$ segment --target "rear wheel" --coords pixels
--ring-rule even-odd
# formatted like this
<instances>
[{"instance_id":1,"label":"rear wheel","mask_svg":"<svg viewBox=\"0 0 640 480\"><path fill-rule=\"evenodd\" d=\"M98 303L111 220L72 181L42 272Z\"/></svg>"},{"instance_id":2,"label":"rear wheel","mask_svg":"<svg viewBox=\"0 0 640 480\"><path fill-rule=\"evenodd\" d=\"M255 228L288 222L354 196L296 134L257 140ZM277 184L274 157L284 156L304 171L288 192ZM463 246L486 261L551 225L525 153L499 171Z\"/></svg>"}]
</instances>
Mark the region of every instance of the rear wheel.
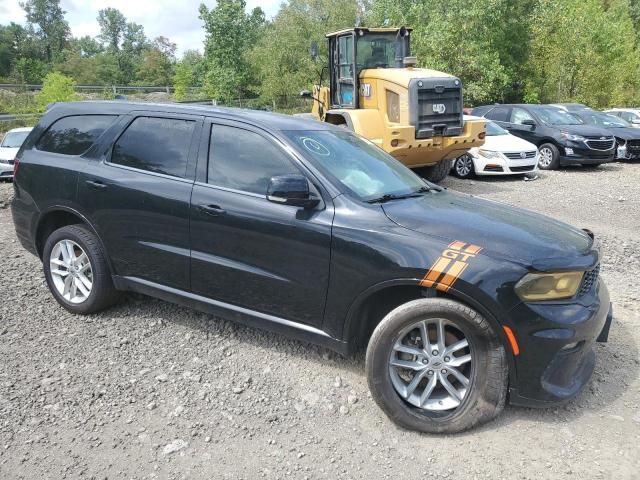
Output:
<instances>
[{"instance_id":1,"label":"rear wheel","mask_svg":"<svg viewBox=\"0 0 640 480\"><path fill-rule=\"evenodd\" d=\"M424 178L432 182L436 183L441 181L445 179L451 169L452 160L443 160L433 166L427 167L423 167L417 170L417 173Z\"/></svg>"},{"instance_id":2,"label":"rear wheel","mask_svg":"<svg viewBox=\"0 0 640 480\"><path fill-rule=\"evenodd\" d=\"M388 314L376 328L371 338L366 354L366 373L373 398L383 411L395 422L404 428L432 433L450 433L462 431L492 419L502 411L506 400L508 371L505 352L501 342L486 319L470 308L451 300L430 298L412 301L397 308Z\"/></svg>"},{"instance_id":3,"label":"rear wheel","mask_svg":"<svg viewBox=\"0 0 640 480\"><path fill-rule=\"evenodd\" d=\"M545 143L539 147L539 160L538 164L540 169L547 170L557 169L559 165L559 150L554 144L550 143Z\"/></svg>"},{"instance_id":4,"label":"rear wheel","mask_svg":"<svg viewBox=\"0 0 640 480\"><path fill-rule=\"evenodd\" d=\"M475 170L472 156L467 153L457 158L454 162L453 167L453 171L457 177L462 178L472 178L475 174Z\"/></svg>"},{"instance_id":5,"label":"rear wheel","mask_svg":"<svg viewBox=\"0 0 640 480\"><path fill-rule=\"evenodd\" d=\"M119 299L119 294L114 287L108 265L100 244L96 235L83 225L73 225L63 227L53 232L46 241L43 252L43 264L45 276L50 290L58 302L65 308L71 312L85 314L97 312L114 304Z\"/></svg>"}]
</instances>

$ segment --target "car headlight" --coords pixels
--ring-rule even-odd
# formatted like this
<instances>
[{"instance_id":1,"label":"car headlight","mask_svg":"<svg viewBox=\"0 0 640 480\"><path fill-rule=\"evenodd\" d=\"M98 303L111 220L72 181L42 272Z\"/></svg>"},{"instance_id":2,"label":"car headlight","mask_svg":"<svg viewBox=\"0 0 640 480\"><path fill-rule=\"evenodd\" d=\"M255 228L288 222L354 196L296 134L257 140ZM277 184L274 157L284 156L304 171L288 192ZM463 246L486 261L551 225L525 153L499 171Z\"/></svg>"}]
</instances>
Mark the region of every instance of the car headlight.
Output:
<instances>
[{"instance_id":1,"label":"car headlight","mask_svg":"<svg viewBox=\"0 0 640 480\"><path fill-rule=\"evenodd\" d=\"M515 286L515 291L520 298L525 301L534 301L555 300L573 297L577 292L581 284L585 272L578 272L542 273L530 273L524 276Z\"/></svg>"},{"instance_id":2,"label":"car headlight","mask_svg":"<svg viewBox=\"0 0 640 480\"><path fill-rule=\"evenodd\" d=\"M562 139L573 141L584 141L585 137L578 135L573 134L566 132L561 132L560 135Z\"/></svg>"},{"instance_id":3,"label":"car headlight","mask_svg":"<svg viewBox=\"0 0 640 480\"><path fill-rule=\"evenodd\" d=\"M480 149L479 148L478 153L478 154L488 159L496 158L500 158L500 153L495 151Z\"/></svg>"},{"instance_id":4,"label":"car headlight","mask_svg":"<svg viewBox=\"0 0 640 480\"><path fill-rule=\"evenodd\" d=\"M399 96L397 93L387 90L386 93L387 117L390 122L399 123L400 121L400 113Z\"/></svg>"}]
</instances>

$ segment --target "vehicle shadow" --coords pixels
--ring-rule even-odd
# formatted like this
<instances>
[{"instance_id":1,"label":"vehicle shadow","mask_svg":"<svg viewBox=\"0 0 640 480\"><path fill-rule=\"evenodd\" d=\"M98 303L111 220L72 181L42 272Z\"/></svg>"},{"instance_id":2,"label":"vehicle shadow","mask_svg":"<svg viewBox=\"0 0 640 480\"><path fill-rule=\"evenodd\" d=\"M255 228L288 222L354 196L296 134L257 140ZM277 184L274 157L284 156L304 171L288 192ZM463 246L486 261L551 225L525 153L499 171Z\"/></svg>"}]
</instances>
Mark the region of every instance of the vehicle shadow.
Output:
<instances>
[{"instance_id":1,"label":"vehicle shadow","mask_svg":"<svg viewBox=\"0 0 640 480\"><path fill-rule=\"evenodd\" d=\"M544 181L546 173L542 172L537 172L535 176L514 175L512 176L493 176L477 177L473 179L461 179L453 176L449 176L440 183L440 185L454 191L475 195L476 194L495 193L512 191L518 188L526 188L526 184L534 182Z\"/></svg>"},{"instance_id":2,"label":"vehicle shadow","mask_svg":"<svg viewBox=\"0 0 640 480\"><path fill-rule=\"evenodd\" d=\"M565 424L586 415L605 409L624 393L640 373L640 364L633 360L640 358L638 348L628 327L615 315L608 344L596 344L597 360L595 371L589 383L577 397L561 406L546 408L526 408L507 405L503 413L495 420L460 436L502 428L518 422L542 422L554 424ZM154 316L169 324L177 324L205 335L207 339L217 338L218 346L225 348L248 345L291 357L293 363L297 359L316 362L317 364L335 367L362 378L365 384L365 356L363 350L346 357L322 347L263 330L245 326L194 310L136 294L132 295L114 310L137 308L144 310L152 309L158 313ZM615 346L624 343L625 347L624 358ZM153 308L158 304L163 304L161 308Z\"/></svg>"}]
</instances>

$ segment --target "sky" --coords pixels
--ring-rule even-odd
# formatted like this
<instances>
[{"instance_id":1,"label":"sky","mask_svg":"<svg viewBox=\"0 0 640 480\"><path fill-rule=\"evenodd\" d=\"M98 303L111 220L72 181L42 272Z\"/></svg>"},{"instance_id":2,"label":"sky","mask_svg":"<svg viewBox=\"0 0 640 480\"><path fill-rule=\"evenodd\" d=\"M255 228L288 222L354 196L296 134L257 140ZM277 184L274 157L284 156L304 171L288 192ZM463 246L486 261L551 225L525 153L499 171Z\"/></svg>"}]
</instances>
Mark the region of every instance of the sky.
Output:
<instances>
[{"instance_id":1,"label":"sky","mask_svg":"<svg viewBox=\"0 0 640 480\"><path fill-rule=\"evenodd\" d=\"M110 7L120 10L128 20L142 25L148 38L153 38L162 35L177 44L178 55L188 49L203 50L204 31L198 16L199 4L204 3L210 8L215 6L215 0L61 0L62 9L66 11L65 17L70 26L73 37L78 37L86 35L95 36L100 32L96 19L99 10ZM0 0L0 24L14 23L25 24L25 14L19 4L21 0ZM246 0L248 10L260 5L269 19L277 13L282 0Z\"/></svg>"}]
</instances>

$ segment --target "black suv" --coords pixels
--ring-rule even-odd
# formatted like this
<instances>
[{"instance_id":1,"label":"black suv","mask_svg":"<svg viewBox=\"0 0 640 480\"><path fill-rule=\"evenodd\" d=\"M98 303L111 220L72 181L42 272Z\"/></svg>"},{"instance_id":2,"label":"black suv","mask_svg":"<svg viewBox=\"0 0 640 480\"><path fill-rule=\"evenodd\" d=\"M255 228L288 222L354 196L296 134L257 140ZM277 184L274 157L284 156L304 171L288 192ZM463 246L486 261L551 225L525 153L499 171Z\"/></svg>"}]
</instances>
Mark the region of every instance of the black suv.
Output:
<instances>
[{"instance_id":1,"label":"black suv","mask_svg":"<svg viewBox=\"0 0 640 480\"><path fill-rule=\"evenodd\" d=\"M585 124L594 125L607 130L615 137L617 148L616 158L620 160L635 160L640 159L640 128L633 127L633 125L620 117L607 113L599 112L589 109L582 109L571 113L581 119Z\"/></svg>"},{"instance_id":2,"label":"black suv","mask_svg":"<svg viewBox=\"0 0 640 480\"><path fill-rule=\"evenodd\" d=\"M515 105L496 105L475 107L471 115L481 116L494 121L514 134L538 146L540 153L538 166L542 169L555 169L562 165L577 164L595 166L615 160L616 143L612 134L607 130L593 126L584 125L582 121L564 109L550 105L513 104Z\"/></svg>"},{"instance_id":3,"label":"black suv","mask_svg":"<svg viewBox=\"0 0 640 480\"><path fill-rule=\"evenodd\" d=\"M395 423L426 432L456 432L491 419L501 411L507 398L514 404L546 406L572 397L585 385L595 365L594 340L606 341L612 316L608 291L599 277L600 249L592 234L531 212L451 192L425 181L371 143L341 128L313 121L261 112L119 102L87 102L56 105L45 114L18 154L12 209L17 236L25 248L42 258L47 283L55 299L70 312L91 313L114 304L122 291L134 291L190 306L227 318L320 344L345 354L366 346L366 371L373 398Z\"/></svg>"}]
</instances>

